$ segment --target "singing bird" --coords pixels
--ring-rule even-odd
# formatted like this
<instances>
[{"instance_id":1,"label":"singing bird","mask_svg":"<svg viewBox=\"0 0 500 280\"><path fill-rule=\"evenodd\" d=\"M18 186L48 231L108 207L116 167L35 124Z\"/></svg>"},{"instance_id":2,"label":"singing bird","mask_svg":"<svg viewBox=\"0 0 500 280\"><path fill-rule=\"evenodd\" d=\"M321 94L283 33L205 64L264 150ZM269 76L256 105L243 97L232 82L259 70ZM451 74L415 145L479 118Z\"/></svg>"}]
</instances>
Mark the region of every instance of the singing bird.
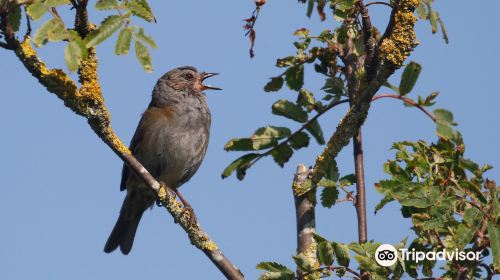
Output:
<instances>
[{"instance_id":1,"label":"singing bird","mask_svg":"<svg viewBox=\"0 0 500 280\"><path fill-rule=\"evenodd\" d=\"M147 109L143 114L130 144L130 150L140 163L159 181L163 182L175 192L184 204L185 209L191 209L190 205L184 199L177 189L191 178L198 169L206 153L210 134L211 116L203 90L221 90L219 88L203 84L204 80L218 74L212 73L198 72L196 68L189 66L184 66L172 70L163 75L157 82L153 90L151 101ZM105 245L104 252L109 253L120 247L121 252L126 255L131 250L138 225L145 210L153 205L156 199L156 193L148 186L130 169L125 164L123 168L120 189L127 191L118 219Z\"/></svg>"}]
</instances>

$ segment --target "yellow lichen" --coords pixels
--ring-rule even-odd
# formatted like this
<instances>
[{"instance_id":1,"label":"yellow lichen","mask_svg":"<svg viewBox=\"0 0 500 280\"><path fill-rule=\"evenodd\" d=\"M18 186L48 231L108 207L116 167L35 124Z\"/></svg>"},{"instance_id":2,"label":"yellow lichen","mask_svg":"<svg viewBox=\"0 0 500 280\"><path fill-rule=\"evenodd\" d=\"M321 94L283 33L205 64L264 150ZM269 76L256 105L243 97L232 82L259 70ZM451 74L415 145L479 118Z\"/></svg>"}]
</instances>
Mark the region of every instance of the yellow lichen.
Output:
<instances>
[{"instance_id":1,"label":"yellow lichen","mask_svg":"<svg viewBox=\"0 0 500 280\"><path fill-rule=\"evenodd\" d=\"M380 58L383 64L389 63L393 65L397 68L401 67L405 60L410 54L411 52L418 44L415 33L414 28L417 18L413 13L414 9L419 5L419 0L404 0L400 1L395 14L394 17L393 29L389 36L383 40L379 48Z\"/></svg>"}]
</instances>

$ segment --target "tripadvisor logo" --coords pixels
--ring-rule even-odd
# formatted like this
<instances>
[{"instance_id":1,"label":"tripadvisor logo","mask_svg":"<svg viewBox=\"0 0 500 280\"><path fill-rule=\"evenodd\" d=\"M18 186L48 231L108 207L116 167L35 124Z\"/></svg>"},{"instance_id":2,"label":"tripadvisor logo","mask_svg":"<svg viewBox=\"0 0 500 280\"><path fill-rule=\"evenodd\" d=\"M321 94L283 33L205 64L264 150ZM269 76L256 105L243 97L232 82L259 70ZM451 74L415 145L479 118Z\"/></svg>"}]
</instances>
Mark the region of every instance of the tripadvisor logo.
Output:
<instances>
[{"instance_id":1,"label":"tripadvisor logo","mask_svg":"<svg viewBox=\"0 0 500 280\"><path fill-rule=\"evenodd\" d=\"M432 251L424 252L413 249L410 251L405 248L400 248L398 254L398 250L393 246L389 244L381 244L377 249L375 253L375 259L378 264L385 267L391 266L396 263L398 259L398 255L403 261L409 260L417 263L426 260L437 261L435 260L456 261L478 261L481 253L479 252L467 251L469 252L455 250L449 251L445 249L441 251Z\"/></svg>"}]
</instances>

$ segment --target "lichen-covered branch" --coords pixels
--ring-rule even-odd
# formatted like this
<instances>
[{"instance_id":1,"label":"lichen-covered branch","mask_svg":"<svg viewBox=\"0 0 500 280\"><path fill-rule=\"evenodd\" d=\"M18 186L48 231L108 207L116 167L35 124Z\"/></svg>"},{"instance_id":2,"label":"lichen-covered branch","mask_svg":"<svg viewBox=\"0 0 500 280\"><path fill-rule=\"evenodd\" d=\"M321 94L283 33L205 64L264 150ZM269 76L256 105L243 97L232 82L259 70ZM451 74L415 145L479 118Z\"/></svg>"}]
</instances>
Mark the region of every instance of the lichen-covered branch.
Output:
<instances>
[{"instance_id":1,"label":"lichen-covered branch","mask_svg":"<svg viewBox=\"0 0 500 280\"><path fill-rule=\"evenodd\" d=\"M359 128L364 122L367 116L370 105L370 100L376 93L391 74L397 69L401 67L405 59L418 44L415 34L414 27L416 20L417 20L413 13L420 0L400 0L395 3L388 28L382 39L382 41L376 51L377 56L375 59L377 60L374 78L369 83L365 89L354 99L352 107L340 122L335 132L328 142L326 148L317 158L312 176L312 180L313 184L317 184L324 175L327 169L329 164L349 142L351 138L355 136Z\"/></svg>"},{"instance_id":2,"label":"lichen-covered branch","mask_svg":"<svg viewBox=\"0 0 500 280\"><path fill-rule=\"evenodd\" d=\"M93 48L89 49L89 56L81 62L78 72L80 87L63 71L59 69L50 69L37 55L31 44L31 38L27 35L21 43L11 38L8 42L10 47L14 49L16 55L31 75L35 77L48 91L54 94L64 102L65 106L77 114L86 118L90 126L99 137L131 168L153 189L157 192L159 199L168 211L187 233L192 244L204 252L223 274L229 279L244 279L242 274L222 253L208 235L198 224L191 223L190 211L183 211L182 204L176 200L174 195L167 191L168 187L160 184L137 160L130 152L128 148L117 136L111 126L111 119L110 114L105 105L97 75L98 62Z\"/></svg>"},{"instance_id":3,"label":"lichen-covered branch","mask_svg":"<svg viewBox=\"0 0 500 280\"><path fill-rule=\"evenodd\" d=\"M313 236L316 230L315 219L316 193L316 188L309 189L305 194L299 193L300 186L303 182L307 181L312 171L302 164L298 164L292 187L294 198L296 214L297 236L297 254L302 254L308 259L310 264L315 268L319 268L320 265L316 256L317 244L314 239ZM298 280L309 279L306 277L309 273L297 269Z\"/></svg>"}]
</instances>

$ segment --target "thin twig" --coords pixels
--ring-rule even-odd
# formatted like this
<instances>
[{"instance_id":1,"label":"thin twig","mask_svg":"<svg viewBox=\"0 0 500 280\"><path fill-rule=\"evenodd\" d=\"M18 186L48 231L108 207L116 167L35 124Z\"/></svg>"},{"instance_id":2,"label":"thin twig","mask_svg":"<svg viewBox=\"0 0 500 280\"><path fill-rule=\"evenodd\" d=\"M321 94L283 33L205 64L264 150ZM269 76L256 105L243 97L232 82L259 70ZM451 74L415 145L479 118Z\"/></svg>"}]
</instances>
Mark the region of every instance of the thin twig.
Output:
<instances>
[{"instance_id":1,"label":"thin twig","mask_svg":"<svg viewBox=\"0 0 500 280\"><path fill-rule=\"evenodd\" d=\"M393 6L389 3L384 2L380 1L373 1L375 2L370 2L366 4L365 3L365 7L367 7L373 5L383 5L393 8Z\"/></svg>"},{"instance_id":2,"label":"thin twig","mask_svg":"<svg viewBox=\"0 0 500 280\"><path fill-rule=\"evenodd\" d=\"M395 94L381 94L374 97L373 97L372 101L373 101L384 98L392 98L401 100L407 104L413 106L417 108L423 112L434 122L436 122L436 121L435 117L422 106L413 100L409 98Z\"/></svg>"}]
</instances>

